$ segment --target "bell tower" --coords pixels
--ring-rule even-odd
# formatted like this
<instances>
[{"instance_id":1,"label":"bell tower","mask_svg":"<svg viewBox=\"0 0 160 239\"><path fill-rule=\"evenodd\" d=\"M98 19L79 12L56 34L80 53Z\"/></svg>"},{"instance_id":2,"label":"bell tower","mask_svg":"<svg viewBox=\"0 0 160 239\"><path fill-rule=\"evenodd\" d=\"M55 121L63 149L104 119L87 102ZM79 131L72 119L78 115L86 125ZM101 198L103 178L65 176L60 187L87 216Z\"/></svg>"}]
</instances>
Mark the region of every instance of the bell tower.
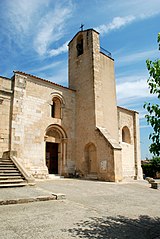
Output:
<instances>
[{"instance_id":1,"label":"bell tower","mask_svg":"<svg viewBox=\"0 0 160 239\"><path fill-rule=\"evenodd\" d=\"M74 38L70 41L69 46L69 87L77 91L76 108L77 106L77 116L79 120L85 115L87 115L89 122L94 124L94 128L98 126L106 128L109 133L111 137L118 141L118 127L117 112L116 91L115 87L114 66L114 60L100 51L99 33L92 29L87 30L78 32ZM86 125L86 120L84 120Z\"/></svg>"},{"instance_id":2,"label":"bell tower","mask_svg":"<svg viewBox=\"0 0 160 239\"><path fill-rule=\"evenodd\" d=\"M76 36L70 41L69 46L69 87L76 90L76 116L77 124L82 127L87 128L89 127L84 123L86 117L90 119L90 125L92 125L92 129L96 128L95 127L95 106L94 83L94 76L93 55L93 51L99 52L99 44L97 44L98 38L98 33L92 30L82 31L78 32Z\"/></svg>"},{"instance_id":3,"label":"bell tower","mask_svg":"<svg viewBox=\"0 0 160 239\"><path fill-rule=\"evenodd\" d=\"M100 140L97 135L97 131L100 130L103 136L105 141L109 142L113 141L118 149L120 149L118 141L118 130L117 109L116 96L114 72L114 60L100 51L99 37L99 33L91 28L77 33L69 43L69 88L76 90L76 113L75 117L76 135L76 162L79 162L78 167L82 166L84 159L84 148L88 145L94 144L93 148L97 151L97 170L95 166L93 171L99 172L100 157L108 157L106 153L108 149L104 152L104 156L102 155L102 151L98 145L100 144ZM114 175L114 167L109 171L113 171L111 175ZM114 166L113 158L111 160ZM84 163L87 165L90 163Z\"/></svg>"}]
</instances>

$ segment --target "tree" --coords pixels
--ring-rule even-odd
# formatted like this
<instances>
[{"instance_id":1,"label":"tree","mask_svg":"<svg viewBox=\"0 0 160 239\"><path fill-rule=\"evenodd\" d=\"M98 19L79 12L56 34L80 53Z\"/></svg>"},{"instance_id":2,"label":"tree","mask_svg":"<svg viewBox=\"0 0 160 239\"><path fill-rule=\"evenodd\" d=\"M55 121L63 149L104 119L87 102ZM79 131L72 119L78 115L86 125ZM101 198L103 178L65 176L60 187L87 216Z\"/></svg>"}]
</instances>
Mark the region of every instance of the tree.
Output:
<instances>
[{"instance_id":1,"label":"tree","mask_svg":"<svg viewBox=\"0 0 160 239\"><path fill-rule=\"evenodd\" d=\"M155 155L160 156L160 104L152 104L149 102L148 104L147 101L144 105L144 108L149 112L145 116L147 120L148 124L150 124L152 127L153 131L154 132L149 135L149 139L153 140L152 141L152 142L149 149L151 153L152 153ZM150 76L148 80L147 79L150 94L152 94L156 96L159 102L160 98L160 59L158 59L154 61L152 61L148 59L146 62L148 71ZM160 32L158 35L158 39L159 51L160 49Z\"/></svg>"},{"instance_id":2,"label":"tree","mask_svg":"<svg viewBox=\"0 0 160 239\"><path fill-rule=\"evenodd\" d=\"M151 159L142 161L142 165L143 173L144 173L146 177L151 177L155 178L157 177L157 173L160 173L160 157L154 156L156 157L154 157Z\"/></svg>"},{"instance_id":3,"label":"tree","mask_svg":"<svg viewBox=\"0 0 160 239\"><path fill-rule=\"evenodd\" d=\"M153 157L151 161L151 164L154 175L156 176L156 173L159 172L160 172L160 157Z\"/></svg>"}]
</instances>

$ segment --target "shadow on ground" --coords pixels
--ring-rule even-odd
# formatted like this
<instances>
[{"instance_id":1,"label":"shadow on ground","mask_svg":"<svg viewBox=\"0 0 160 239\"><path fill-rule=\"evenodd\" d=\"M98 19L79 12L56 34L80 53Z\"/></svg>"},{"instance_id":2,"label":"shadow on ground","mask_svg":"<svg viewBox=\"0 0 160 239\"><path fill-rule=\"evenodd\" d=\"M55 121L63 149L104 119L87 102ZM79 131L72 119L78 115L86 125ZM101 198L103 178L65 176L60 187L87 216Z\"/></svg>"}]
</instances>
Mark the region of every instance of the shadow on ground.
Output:
<instances>
[{"instance_id":1,"label":"shadow on ground","mask_svg":"<svg viewBox=\"0 0 160 239\"><path fill-rule=\"evenodd\" d=\"M140 217L136 219L132 219L121 216L117 216L119 217L96 218L96 217L89 218L89 220L81 222L75 225L75 228L69 229L68 231L72 237L74 237L78 236L79 238L96 239L150 239L160 239L160 218L156 217L157 218L153 218L146 216L140 216Z\"/></svg>"}]
</instances>

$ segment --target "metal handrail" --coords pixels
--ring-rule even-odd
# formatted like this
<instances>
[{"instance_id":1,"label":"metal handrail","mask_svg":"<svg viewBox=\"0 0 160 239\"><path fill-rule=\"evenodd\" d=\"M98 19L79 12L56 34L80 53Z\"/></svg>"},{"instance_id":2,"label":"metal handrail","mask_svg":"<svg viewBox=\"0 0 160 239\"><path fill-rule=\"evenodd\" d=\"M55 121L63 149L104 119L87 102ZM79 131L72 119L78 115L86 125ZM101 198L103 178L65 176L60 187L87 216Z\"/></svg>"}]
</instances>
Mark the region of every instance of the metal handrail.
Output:
<instances>
[{"instance_id":1,"label":"metal handrail","mask_svg":"<svg viewBox=\"0 0 160 239\"><path fill-rule=\"evenodd\" d=\"M110 57L112 57L112 54L108 51L105 49L101 47L100 48L101 52Z\"/></svg>"}]
</instances>

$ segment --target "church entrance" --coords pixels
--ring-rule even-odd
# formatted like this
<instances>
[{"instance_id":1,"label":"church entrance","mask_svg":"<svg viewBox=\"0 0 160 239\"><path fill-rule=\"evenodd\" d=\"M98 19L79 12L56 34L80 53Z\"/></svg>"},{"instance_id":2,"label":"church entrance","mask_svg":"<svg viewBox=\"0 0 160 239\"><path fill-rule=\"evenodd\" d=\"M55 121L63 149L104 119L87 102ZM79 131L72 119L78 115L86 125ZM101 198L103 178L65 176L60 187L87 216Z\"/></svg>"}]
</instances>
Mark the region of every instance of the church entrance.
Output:
<instances>
[{"instance_id":1,"label":"church entrance","mask_svg":"<svg viewBox=\"0 0 160 239\"><path fill-rule=\"evenodd\" d=\"M56 143L46 142L46 165L48 168L49 174L58 174L58 143Z\"/></svg>"},{"instance_id":2,"label":"church entrance","mask_svg":"<svg viewBox=\"0 0 160 239\"><path fill-rule=\"evenodd\" d=\"M66 173L67 165L66 154L67 156L67 137L65 131L58 125L57 125L53 124L55 125L50 125L46 130L44 138L45 142L45 162L46 166L48 169L48 173L51 174L56 174L63 175Z\"/></svg>"}]
</instances>

